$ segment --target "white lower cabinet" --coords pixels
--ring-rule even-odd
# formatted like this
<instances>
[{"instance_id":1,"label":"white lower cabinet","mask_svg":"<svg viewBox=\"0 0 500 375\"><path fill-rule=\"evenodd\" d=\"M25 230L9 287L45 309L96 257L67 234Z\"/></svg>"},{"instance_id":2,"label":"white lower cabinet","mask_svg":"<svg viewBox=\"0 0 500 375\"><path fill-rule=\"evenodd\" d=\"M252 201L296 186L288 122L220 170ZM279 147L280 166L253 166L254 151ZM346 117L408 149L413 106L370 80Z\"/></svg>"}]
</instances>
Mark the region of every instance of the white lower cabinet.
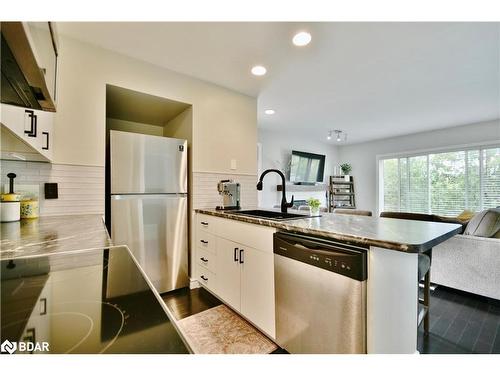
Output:
<instances>
[{"instance_id":1,"label":"white lower cabinet","mask_svg":"<svg viewBox=\"0 0 500 375\"><path fill-rule=\"evenodd\" d=\"M216 288L218 294L233 308L239 311L240 309L240 291L241 287L239 255L240 249L237 243L219 237L216 244L217 248L217 265L218 275Z\"/></svg>"},{"instance_id":2,"label":"white lower cabinet","mask_svg":"<svg viewBox=\"0 0 500 375\"><path fill-rule=\"evenodd\" d=\"M211 290L215 290L216 279L216 275L212 272L202 266L198 266L197 269L197 279L200 283L206 287Z\"/></svg>"},{"instance_id":3,"label":"white lower cabinet","mask_svg":"<svg viewBox=\"0 0 500 375\"><path fill-rule=\"evenodd\" d=\"M203 267L214 273L216 273L216 255L213 253L203 248L198 248L197 261L198 264Z\"/></svg>"},{"instance_id":4,"label":"white lower cabinet","mask_svg":"<svg viewBox=\"0 0 500 375\"><path fill-rule=\"evenodd\" d=\"M210 253L198 244L197 249L197 277L200 283L219 297L227 304L272 338L275 338L274 264L274 258L272 248L272 236L274 229L262 226L248 224L226 219L216 218L207 218L206 215L198 214L197 221L206 222L210 221L213 246ZM207 238L207 231L206 226L199 229L197 235L198 243L203 238ZM208 260L208 262L204 262L201 258Z\"/></svg>"},{"instance_id":5,"label":"white lower cabinet","mask_svg":"<svg viewBox=\"0 0 500 375\"><path fill-rule=\"evenodd\" d=\"M275 306L274 283L274 259L273 254L250 248L245 248L243 262L241 266L241 313L266 332L272 332L272 337L274 337L275 327Z\"/></svg>"}]
</instances>

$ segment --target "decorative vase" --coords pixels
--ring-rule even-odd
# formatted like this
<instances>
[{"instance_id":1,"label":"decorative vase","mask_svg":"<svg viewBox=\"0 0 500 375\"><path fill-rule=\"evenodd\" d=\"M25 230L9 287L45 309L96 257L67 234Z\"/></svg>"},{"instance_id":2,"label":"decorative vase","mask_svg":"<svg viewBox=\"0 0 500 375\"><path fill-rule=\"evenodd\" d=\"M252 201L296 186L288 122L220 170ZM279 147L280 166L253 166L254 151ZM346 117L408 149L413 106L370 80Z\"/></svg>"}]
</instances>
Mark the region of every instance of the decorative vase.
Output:
<instances>
[{"instance_id":1,"label":"decorative vase","mask_svg":"<svg viewBox=\"0 0 500 375\"><path fill-rule=\"evenodd\" d=\"M310 207L310 211L311 215L318 215L319 213L319 207Z\"/></svg>"},{"instance_id":2,"label":"decorative vase","mask_svg":"<svg viewBox=\"0 0 500 375\"><path fill-rule=\"evenodd\" d=\"M349 182L350 180L350 175L344 175L344 177L345 181Z\"/></svg>"}]
</instances>

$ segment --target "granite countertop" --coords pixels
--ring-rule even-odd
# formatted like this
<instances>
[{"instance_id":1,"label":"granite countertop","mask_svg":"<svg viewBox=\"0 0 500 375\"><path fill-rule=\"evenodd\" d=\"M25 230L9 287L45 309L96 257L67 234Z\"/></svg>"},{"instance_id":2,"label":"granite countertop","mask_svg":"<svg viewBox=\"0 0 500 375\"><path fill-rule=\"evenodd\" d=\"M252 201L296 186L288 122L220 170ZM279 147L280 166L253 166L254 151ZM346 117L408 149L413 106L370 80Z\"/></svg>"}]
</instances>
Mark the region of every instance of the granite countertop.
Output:
<instances>
[{"instance_id":1,"label":"granite countertop","mask_svg":"<svg viewBox=\"0 0 500 375\"><path fill-rule=\"evenodd\" d=\"M244 222L272 227L286 231L328 238L390 249L404 252L413 253L423 252L454 236L460 232L462 225L454 224L408 220L327 213L321 213L321 217L317 217L282 221L276 221L235 214L234 211L220 211L212 209L195 209L198 213L236 220ZM304 213L302 210L296 213Z\"/></svg>"},{"instance_id":2,"label":"granite countertop","mask_svg":"<svg viewBox=\"0 0 500 375\"><path fill-rule=\"evenodd\" d=\"M109 247L112 243L103 221L102 215L88 215L47 216L36 219L24 219L18 222L1 223L0 258L5 259L44 254L48 254Z\"/></svg>"}]
</instances>

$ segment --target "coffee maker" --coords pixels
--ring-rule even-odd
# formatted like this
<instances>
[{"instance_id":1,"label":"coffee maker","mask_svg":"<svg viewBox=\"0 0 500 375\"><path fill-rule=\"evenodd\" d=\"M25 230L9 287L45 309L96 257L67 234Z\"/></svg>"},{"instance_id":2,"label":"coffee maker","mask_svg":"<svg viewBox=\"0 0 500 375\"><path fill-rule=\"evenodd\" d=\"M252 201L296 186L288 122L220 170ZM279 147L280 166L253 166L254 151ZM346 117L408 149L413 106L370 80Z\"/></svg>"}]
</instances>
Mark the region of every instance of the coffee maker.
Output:
<instances>
[{"instance_id":1,"label":"coffee maker","mask_svg":"<svg viewBox=\"0 0 500 375\"><path fill-rule=\"evenodd\" d=\"M219 210L240 209L240 184L231 180L220 180L217 185L217 189L222 198L222 205L215 208Z\"/></svg>"}]
</instances>

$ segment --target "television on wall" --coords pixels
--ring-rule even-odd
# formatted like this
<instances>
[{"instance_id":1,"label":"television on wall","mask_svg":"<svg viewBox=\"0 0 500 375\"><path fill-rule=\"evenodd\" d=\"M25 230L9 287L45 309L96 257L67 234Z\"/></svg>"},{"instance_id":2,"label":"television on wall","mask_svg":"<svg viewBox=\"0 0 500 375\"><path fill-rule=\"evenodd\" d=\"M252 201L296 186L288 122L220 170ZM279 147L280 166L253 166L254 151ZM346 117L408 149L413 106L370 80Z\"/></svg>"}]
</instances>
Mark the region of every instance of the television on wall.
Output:
<instances>
[{"instance_id":1,"label":"television on wall","mask_svg":"<svg viewBox=\"0 0 500 375\"><path fill-rule=\"evenodd\" d=\"M325 155L311 153L299 151L292 151L290 171L290 181L297 184L304 183L309 184L313 184L317 182L323 182L324 177L325 159Z\"/></svg>"}]
</instances>

